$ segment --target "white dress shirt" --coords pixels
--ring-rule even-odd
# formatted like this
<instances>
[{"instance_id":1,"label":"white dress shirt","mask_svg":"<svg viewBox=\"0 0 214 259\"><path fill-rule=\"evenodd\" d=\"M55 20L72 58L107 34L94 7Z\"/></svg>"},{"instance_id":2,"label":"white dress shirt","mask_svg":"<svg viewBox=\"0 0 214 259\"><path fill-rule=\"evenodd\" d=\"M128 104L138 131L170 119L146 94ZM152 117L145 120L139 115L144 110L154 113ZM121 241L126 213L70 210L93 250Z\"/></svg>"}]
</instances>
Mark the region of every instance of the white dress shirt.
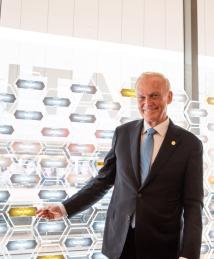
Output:
<instances>
[{"instance_id":1,"label":"white dress shirt","mask_svg":"<svg viewBox=\"0 0 214 259\"><path fill-rule=\"evenodd\" d=\"M151 162L152 165L157 155L165 137L169 124L169 118L168 118L163 122L161 123L154 127L153 127L156 131L156 132L153 136L154 141L154 145ZM144 127L141 136L141 143L143 143L144 137L146 132L148 128L151 128L146 121L144 123Z\"/></svg>"}]
</instances>

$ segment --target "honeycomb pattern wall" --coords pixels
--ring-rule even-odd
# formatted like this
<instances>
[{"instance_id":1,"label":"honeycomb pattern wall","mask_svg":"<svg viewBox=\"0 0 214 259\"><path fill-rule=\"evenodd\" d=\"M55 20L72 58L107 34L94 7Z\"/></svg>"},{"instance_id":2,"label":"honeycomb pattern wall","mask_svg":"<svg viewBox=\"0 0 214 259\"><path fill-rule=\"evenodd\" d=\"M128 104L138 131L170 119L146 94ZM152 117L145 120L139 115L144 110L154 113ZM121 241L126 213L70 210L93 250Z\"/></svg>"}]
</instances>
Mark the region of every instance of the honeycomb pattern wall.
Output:
<instances>
[{"instance_id":1,"label":"honeycomb pattern wall","mask_svg":"<svg viewBox=\"0 0 214 259\"><path fill-rule=\"evenodd\" d=\"M119 73L129 60L121 61L122 54L115 58L116 52L107 50L104 62L108 62L108 68L103 70L98 66L88 67L89 61L86 55L78 52L79 59L66 67L67 52L61 54L65 65L55 65L55 61L47 58L46 63L40 64L35 60L37 51L41 45L31 46L31 52L22 51L17 57L14 53L11 58L5 59L1 66L6 68L4 73L0 74L0 110L1 114L0 125L0 258L14 259L12 258L53 259L71 258L80 259L106 259L100 252L101 248L106 212L111 195L111 191L99 202L87 210L69 219L53 221L48 221L35 217L36 208L53 203L61 202L81 188L90 178L95 176L103 164L103 160L111 145L111 141L115 127L128 121L139 117L136 104L134 84L137 75L132 68L126 76L126 69ZM154 58L150 58L145 55L148 60L148 65L141 60L137 61L140 68L136 68L137 72L148 70L155 70L168 74L175 73L171 81L174 93L173 103L169 108L169 114L172 120L176 123L192 132L200 138L204 146L204 185L205 191L203 219L203 241L201 249L201 258L214 258L214 198L213 194L214 174L214 125L213 121L214 109L214 97L208 96L201 102L191 100L180 85L178 78L182 81L182 66L178 70L178 65L182 64L179 56L164 62L166 71L160 70L163 64L161 56L155 58L159 65L153 65ZM7 54L15 47L20 50L20 44L26 47L29 43L25 39L24 43L9 43L17 45L4 46ZM76 56L75 51L79 51L78 47L73 46L71 58ZM117 72L111 61L120 61ZM53 54L58 62L57 53L58 48L54 48ZM83 52L91 52L90 47ZM45 55L48 53L45 45ZM86 59L87 67L83 64ZM96 60L98 55L93 54Z\"/></svg>"}]
</instances>

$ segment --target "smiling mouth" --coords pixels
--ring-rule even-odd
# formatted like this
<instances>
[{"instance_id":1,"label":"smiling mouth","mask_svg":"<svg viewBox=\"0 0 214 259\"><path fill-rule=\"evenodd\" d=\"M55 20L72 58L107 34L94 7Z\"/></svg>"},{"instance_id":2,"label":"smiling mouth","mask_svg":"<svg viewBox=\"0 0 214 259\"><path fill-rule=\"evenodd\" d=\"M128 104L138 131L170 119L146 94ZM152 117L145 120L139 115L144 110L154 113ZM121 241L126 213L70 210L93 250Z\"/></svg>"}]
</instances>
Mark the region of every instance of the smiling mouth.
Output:
<instances>
[{"instance_id":1,"label":"smiling mouth","mask_svg":"<svg viewBox=\"0 0 214 259\"><path fill-rule=\"evenodd\" d=\"M148 109L143 109L143 112L153 112L157 111L157 108L151 108L153 109L150 108Z\"/></svg>"}]
</instances>

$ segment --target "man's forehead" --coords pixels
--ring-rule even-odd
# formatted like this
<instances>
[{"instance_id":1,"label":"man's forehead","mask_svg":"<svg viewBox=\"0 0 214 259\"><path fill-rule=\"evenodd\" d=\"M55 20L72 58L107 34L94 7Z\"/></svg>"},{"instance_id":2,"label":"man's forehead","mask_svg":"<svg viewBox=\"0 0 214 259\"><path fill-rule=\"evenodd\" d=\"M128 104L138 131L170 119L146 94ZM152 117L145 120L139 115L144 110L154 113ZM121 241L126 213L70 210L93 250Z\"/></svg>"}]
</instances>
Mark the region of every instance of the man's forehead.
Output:
<instances>
[{"instance_id":1,"label":"man's forehead","mask_svg":"<svg viewBox=\"0 0 214 259\"><path fill-rule=\"evenodd\" d=\"M139 90L142 91L144 90L147 91L149 90L154 91L152 90L157 91L161 91L166 88L166 83L162 78L158 77L151 77L147 78L143 78L139 81L137 89L139 92Z\"/></svg>"},{"instance_id":2,"label":"man's forehead","mask_svg":"<svg viewBox=\"0 0 214 259\"><path fill-rule=\"evenodd\" d=\"M158 76L145 76L147 77L142 77L141 82L143 84L147 84L145 83L150 84L152 84L157 85L155 84L160 85L165 85L165 80L162 78Z\"/></svg>"},{"instance_id":3,"label":"man's forehead","mask_svg":"<svg viewBox=\"0 0 214 259\"><path fill-rule=\"evenodd\" d=\"M154 82L154 83L149 84L143 83L139 84L137 88L138 91L162 91L163 88L164 90L164 85L159 83Z\"/></svg>"}]
</instances>

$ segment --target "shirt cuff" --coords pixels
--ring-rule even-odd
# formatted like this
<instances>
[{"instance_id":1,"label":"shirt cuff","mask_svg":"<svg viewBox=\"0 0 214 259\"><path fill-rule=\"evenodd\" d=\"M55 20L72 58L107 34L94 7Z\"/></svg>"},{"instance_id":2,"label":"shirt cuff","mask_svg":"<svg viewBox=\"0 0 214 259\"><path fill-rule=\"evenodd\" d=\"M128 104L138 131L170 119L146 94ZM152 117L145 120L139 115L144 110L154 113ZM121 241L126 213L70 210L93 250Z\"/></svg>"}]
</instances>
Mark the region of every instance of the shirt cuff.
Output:
<instances>
[{"instance_id":1,"label":"shirt cuff","mask_svg":"<svg viewBox=\"0 0 214 259\"><path fill-rule=\"evenodd\" d=\"M64 217L67 217L68 215L66 210L63 204L60 204L59 207ZM182 259L182 258L181 257L181 259Z\"/></svg>"}]
</instances>

